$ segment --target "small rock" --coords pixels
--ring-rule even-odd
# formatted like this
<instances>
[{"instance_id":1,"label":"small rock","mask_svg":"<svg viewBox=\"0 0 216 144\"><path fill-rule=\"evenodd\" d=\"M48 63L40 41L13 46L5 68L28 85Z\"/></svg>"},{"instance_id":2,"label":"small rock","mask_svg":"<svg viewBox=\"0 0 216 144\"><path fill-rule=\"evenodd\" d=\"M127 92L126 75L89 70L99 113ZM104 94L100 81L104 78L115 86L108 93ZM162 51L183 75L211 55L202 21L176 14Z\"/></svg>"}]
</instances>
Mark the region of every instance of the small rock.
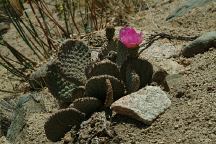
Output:
<instances>
[{"instance_id":1,"label":"small rock","mask_svg":"<svg viewBox=\"0 0 216 144\"><path fill-rule=\"evenodd\" d=\"M167 94L158 87L152 86L146 86L146 87L136 92L123 97L116 101L111 105L111 109L116 112L120 114L129 116L142 122L145 124L151 124L153 121L155 119L168 108L171 104L171 102Z\"/></svg>"},{"instance_id":2,"label":"small rock","mask_svg":"<svg viewBox=\"0 0 216 144\"><path fill-rule=\"evenodd\" d=\"M216 47L216 31L211 31L213 32L208 32L204 34L190 43L188 46L184 47L183 52L182 50L182 55L185 57L192 57L197 54L202 53L203 53L213 47Z\"/></svg>"}]
</instances>

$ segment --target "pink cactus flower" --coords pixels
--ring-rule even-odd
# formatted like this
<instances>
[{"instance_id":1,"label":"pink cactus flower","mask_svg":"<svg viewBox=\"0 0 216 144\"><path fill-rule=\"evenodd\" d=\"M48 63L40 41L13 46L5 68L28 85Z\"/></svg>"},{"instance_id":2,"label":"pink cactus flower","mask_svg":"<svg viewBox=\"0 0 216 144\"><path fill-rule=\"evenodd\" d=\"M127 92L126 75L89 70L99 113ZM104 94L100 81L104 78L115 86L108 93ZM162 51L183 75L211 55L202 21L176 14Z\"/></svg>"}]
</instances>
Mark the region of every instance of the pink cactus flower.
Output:
<instances>
[{"instance_id":1,"label":"pink cactus flower","mask_svg":"<svg viewBox=\"0 0 216 144\"><path fill-rule=\"evenodd\" d=\"M125 27L121 29L119 34L119 38L122 43L128 48L137 48L139 45L140 44L142 43L142 34L143 36L142 32L138 33L135 31L136 30L130 27Z\"/></svg>"}]
</instances>

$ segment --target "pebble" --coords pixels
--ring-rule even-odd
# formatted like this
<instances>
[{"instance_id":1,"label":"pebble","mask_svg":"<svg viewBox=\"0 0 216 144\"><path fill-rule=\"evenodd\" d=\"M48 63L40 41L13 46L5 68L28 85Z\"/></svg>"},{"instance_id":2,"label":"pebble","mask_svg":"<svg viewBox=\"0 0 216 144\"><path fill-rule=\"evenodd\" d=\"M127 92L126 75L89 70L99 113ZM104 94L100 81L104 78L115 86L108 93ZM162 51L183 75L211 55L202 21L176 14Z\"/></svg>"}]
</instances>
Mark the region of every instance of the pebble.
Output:
<instances>
[{"instance_id":1,"label":"pebble","mask_svg":"<svg viewBox=\"0 0 216 144\"><path fill-rule=\"evenodd\" d=\"M183 56L189 58L187 57L192 57L197 54L202 53L203 53L213 47L216 47L216 31L211 31L213 32L209 32L205 33L193 41L187 46L183 48L182 54Z\"/></svg>"},{"instance_id":2,"label":"pebble","mask_svg":"<svg viewBox=\"0 0 216 144\"><path fill-rule=\"evenodd\" d=\"M122 115L126 115L131 117L144 123L145 124L149 125L161 114L171 105L171 102L168 95L159 87L155 86L145 86L147 87L141 89L138 91L125 96L116 101L111 105L111 109L117 113Z\"/></svg>"}]
</instances>

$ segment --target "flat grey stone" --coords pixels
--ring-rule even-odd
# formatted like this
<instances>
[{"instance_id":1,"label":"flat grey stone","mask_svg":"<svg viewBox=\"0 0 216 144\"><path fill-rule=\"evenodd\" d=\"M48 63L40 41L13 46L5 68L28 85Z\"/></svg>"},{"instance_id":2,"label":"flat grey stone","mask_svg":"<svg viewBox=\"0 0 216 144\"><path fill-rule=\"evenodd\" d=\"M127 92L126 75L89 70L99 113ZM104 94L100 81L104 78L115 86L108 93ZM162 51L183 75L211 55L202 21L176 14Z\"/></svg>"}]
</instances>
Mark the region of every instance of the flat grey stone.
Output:
<instances>
[{"instance_id":1,"label":"flat grey stone","mask_svg":"<svg viewBox=\"0 0 216 144\"><path fill-rule=\"evenodd\" d=\"M204 52L209 50L212 47L216 48L216 31L211 31L213 32L209 32L205 33L190 43L188 46L184 47L183 52L182 50L182 55L185 57L192 57L197 54L200 53L204 53Z\"/></svg>"},{"instance_id":2,"label":"flat grey stone","mask_svg":"<svg viewBox=\"0 0 216 144\"><path fill-rule=\"evenodd\" d=\"M154 119L155 119L168 108L171 104L171 102L167 94L158 87L154 86L146 86L145 88L141 89L138 91L125 96L116 101L111 105L111 109L117 113L122 115L126 115L138 120L144 123L144 124L148 124L148 125L152 123Z\"/></svg>"}]
</instances>

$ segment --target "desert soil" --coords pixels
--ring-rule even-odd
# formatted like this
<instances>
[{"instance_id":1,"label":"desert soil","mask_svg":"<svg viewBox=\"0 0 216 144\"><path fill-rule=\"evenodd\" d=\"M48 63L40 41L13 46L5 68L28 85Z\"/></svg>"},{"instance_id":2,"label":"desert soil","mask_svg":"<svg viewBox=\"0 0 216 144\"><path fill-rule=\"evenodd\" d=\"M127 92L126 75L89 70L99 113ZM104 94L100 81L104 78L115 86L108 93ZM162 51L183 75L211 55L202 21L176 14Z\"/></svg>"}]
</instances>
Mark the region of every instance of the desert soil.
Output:
<instances>
[{"instance_id":1,"label":"desert soil","mask_svg":"<svg viewBox=\"0 0 216 144\"><path fill-rule=\"evenodd\" d=\"M172 53L180 51L183 46L188 44L190 42L164 39L159 41L158 45L150 47L150 48L158 50L154 53L147 50L140 55L160 65L169 72L167 79L170 89L169 93L172 104L170 108L161 115L149 126L142 124L142 123L124 116L117 116L113 118L112 126L121 142L118 143L129 144L173 144L177 143L182 144L212 144L216 143L216 108L216 49L213 48L203 54L199 54L192 58L172 57L172 55L167 54L170 47ZM149 0L149 5L151 8L128 16L128 21L130 25L144 32L144 38L155 32L165 32L173 35L192 36L200 35L202 33L215 30L216 26L216 3L212 2L206 5L199 7L197 7L185 14L170 21L165 21L166 17L184 2L183 1L173 0L165 0L155 3ZM26 133L24 143L50 143L45 137L43 128L43 124L48 114L36 114L28 120L30 126L32 122L37 127L29 126ZM0 88L5 88L12 89L11 82L6 80L8 73L0 66ZM17 41L18 37L14 38L15 33L12 28L7 34L7 40L23 49L22 42ZM14 95L12 94L4 93L0 92L0 99ZM4 141L3 136L0 143ZM16 143L22 143L22 139L20 141Z\"/></svg>"}]
</instances>

